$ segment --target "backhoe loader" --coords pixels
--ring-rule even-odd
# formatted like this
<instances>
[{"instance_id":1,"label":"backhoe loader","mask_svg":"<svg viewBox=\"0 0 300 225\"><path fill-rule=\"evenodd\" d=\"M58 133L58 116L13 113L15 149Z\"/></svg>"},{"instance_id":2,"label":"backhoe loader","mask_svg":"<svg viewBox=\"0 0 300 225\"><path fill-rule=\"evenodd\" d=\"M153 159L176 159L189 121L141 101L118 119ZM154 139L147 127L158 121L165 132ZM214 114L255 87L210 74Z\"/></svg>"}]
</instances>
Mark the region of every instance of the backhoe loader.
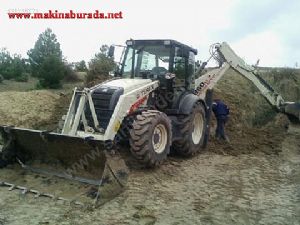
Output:
<instances>
[{"instance_id":1,"label":"backhoe loader","mask_svg":"<svg viewBox=\"0 0 300 225\"><path fill-rule=\"evenodd\" d=\"M129 142L131 154L142 164L148 167L155 167L162 163L167 157L171 149L178 154L184 156L191 156L203 150L208 142L212 100L212 89L230 67L234 69L253 83L272 106L279 112L285 113L299 121L300 117L300 103L285 102L281 96L273 90L271 86L258 75L254 67L248 65L234 53L227 43L216 44L211 47L211 56L208 60L215 59L220 66L199 77L195 78L195 57L197 50L174 40L128 40L120 65L113 78L91 88L75 89L64 123L61 133L25 129L8 126L0 126L3 145L0 155L0 167L7 167L6 174L0 173L0 186L9 187L10 190L18 189L24 194L33 194L37 197L42 196L60 200L67 200L80 205L83 198L92 199L96 204L106 199L104 193L118 193L125 186L128 175L128 170L124 161L120 156L116 146ZM61 197L57 186L63 179L76 184L66 183L64 187L69 193L69 198ZM23 176L23 181L27 181L27 186L19 184L18 174ZM110 46L109 57L114 57L114 46ZM27 180L27 175L38 173L33 179ZM42 185L43 191L36 190L33 185ZM205 68L206 62L200 66L198 73ZM70 192L69 187L75 187L75 192ZM15 170L19 171L15 176L11 176Z\"/></svg>"}]
</instances>

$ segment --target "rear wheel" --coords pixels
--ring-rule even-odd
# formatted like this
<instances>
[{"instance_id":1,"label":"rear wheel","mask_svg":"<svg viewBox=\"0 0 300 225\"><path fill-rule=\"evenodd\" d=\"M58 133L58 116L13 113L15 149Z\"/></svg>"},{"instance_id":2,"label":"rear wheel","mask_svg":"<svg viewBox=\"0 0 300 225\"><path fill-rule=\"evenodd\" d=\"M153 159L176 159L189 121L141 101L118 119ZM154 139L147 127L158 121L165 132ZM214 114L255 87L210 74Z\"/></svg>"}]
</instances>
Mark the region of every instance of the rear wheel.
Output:
<instances>
[{"instance_id":1,"label":"rear wheel","mask_svg":"<svg viewBox=\"0 0 300 225\"><path fill-rule=\"evenodd\" d=\"M170 151L171 139L171 123L167 115L161 112L154 110L148 110L137 116L132 125L132 129L130 131L130 141L131 151L134 157L147 166L152 167L156 166L166 159Z\"/></svg>"},{"instance_id":2,"label":"rear wheel","mask_svg":"<svg viewBox=\"0 0 300 225\"><path fill-rule=\"evenodd\" d=\"M178 140L174 141L173 146L172 146L177 153L184 156L189 156L193 155L197 152L203 147L206 127L205 111L204 106L200 103L196 103L193 108L192 113L188 116L182 116L177 119L177 123L175 125L180 137L182 137Z\"/></svg>"}]
</instances>

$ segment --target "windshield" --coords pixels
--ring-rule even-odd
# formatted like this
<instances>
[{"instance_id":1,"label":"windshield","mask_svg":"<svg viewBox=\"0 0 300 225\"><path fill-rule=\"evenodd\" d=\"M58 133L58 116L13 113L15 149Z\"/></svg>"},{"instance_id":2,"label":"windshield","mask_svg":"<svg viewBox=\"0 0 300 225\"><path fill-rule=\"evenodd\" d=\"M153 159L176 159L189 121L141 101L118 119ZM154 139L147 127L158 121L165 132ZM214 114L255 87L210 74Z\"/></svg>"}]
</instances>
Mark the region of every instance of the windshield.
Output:
<instances>
[{"instance_id":1,"label":"windshield","mask_svg":"<svg viewBox=\"0 0 300 225\"><path fill-rule=\"evenodd\" d=\"M160 75L164 75L169 70L170 46L154 45L149 46L142 46L128 47L125 61L123 69L123 77L130 77L133 73L135 77L150 78L155 78Z\"/></svg>"}]
</instances>

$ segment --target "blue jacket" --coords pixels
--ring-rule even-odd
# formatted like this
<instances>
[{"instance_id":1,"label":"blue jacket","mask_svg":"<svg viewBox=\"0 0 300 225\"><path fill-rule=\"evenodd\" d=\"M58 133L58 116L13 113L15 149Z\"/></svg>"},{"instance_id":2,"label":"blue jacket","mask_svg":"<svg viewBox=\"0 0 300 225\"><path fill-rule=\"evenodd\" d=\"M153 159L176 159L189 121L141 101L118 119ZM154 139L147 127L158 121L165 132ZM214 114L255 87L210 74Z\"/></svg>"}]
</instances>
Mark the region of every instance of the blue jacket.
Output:
<instances>
[{"instance_id":1,"label":"blue jacket","mask_svg":"<svg viewBox=\"0 0 300 225\"><path fill-rule=\"evenodd\" d=\"M229 114L229 110L228 106L224 103L222 101L218 100L218 101L213 102L212 109L214 113L217 118L227 117Z\"/></svg>"}]
</instances>

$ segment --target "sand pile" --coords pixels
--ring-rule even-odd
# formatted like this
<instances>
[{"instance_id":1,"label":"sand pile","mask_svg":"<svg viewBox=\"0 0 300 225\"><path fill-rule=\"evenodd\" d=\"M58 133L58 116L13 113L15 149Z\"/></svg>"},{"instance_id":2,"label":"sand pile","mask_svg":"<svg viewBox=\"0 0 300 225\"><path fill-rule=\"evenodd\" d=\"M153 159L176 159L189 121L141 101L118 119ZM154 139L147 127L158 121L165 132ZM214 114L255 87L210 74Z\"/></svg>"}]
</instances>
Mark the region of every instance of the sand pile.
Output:
<instances>
[{"instance_id":1,"label":"sand pile","mask_svg":"<svg viewBox=\"0 0 300 225\"><path fill-rule=\"evenodd\" d=\"M271 84L275 91L276 91L281 94L285 101L296 101L300 102L300 70L293 69L287 68L283 68L281 69L274 69L267 72L263 72L262 71L261 76Z\"/></svg>"},{"instance_id":2,"label":"sand pile","mask_svg":"<svg viewBox=\"0 0 300 225\"><path fill-rule=\"evenodd\" d=\"M230 154L235 155L243 153L250 153L259 151L269 154L277 154L280 150L288 122L285 116L276 113L252 83L231 69L222 79L215 88L214 97L224 100L229 106L231 110L230 119L226 127L228 135L231 141L230 144L220 143L213 139L216 121L212 120L211 138L208 150L222 154ZM62 115L66 114L70 102L71 94L62 95L46 91L33 91L29 92L4 92L0 93L0 124L7 125L13 125L27 128L52 130L56 128L59 121ZM286 80L280 82L290 82L290 78Z\"/></svg>"},{"instance_id":3,"label":"sand pile","mask_svg":"<svg viewBox=\"0 0 300 225\"><path fill-rule=\"evenodd\" d=\"M58 108L58 104L62 98L59 95L48 91L42 91L20 92L9 92L0 92L0 125L12 125L20 127L38 129L42 127L46 127L50 124L57 123L58 121L54 121L55 117L53 115L57 114Z\"/></svg>"},{"instance_id":4,"label":"sand pile","mask_svg":"<svg viewBox=\"0 0 300 225\"><path fill-rule=\"evenodd\" d=\"M208 150L222 154L228 154L233 155L253 153L259 151L268 154L278 154L281 150L281 143L284 137L288 123L286 116L281 114L277 114L251 82L247 80L234 71L230 70L226 76L224 76L215 89L214 97L224 100L230 107L230 118L226 128L230 140L230 144L216 141L213 137L214 135L216 121L215 121L214 117L212 123L211 138Z\"/></svg>"}]
</instances>

